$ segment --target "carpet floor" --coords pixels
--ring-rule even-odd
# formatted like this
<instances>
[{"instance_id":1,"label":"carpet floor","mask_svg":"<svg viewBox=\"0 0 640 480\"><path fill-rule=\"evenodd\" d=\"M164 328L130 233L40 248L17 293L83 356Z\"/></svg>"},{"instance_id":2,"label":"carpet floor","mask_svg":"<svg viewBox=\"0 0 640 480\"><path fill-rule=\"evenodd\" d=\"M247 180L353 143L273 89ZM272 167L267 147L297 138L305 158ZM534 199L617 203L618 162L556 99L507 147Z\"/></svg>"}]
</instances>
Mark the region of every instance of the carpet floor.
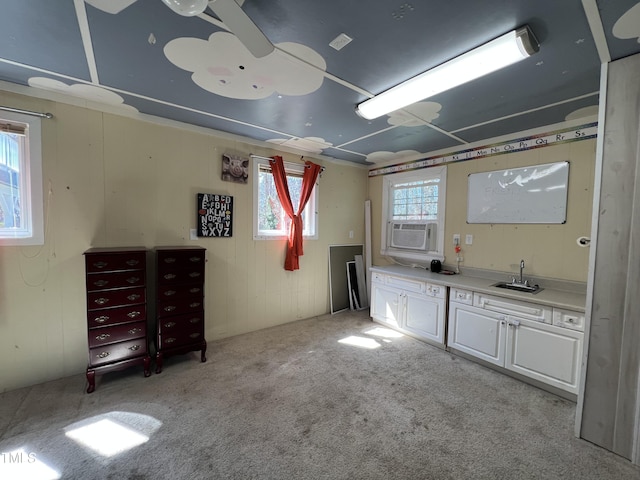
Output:
<instances>
[{"instance_id":1,"label":"carpet floor","mask_svg":"<svg viewBox=\"0 0 640 480\"><path fill-rule=\"evenodd\" d=\"M640 470L623 458L573 436L575 404L512 378L409 337L400 336L371 321L366 312L345 312L317 317L209 343L207 363L199 363L199 353L167 358L163 372L145 379L138 367L97 377L95 392L87 395L84 374L0 394L0 478L123 479L283 479L452 479L640 479Z\"/></svg>"}]
</instances>

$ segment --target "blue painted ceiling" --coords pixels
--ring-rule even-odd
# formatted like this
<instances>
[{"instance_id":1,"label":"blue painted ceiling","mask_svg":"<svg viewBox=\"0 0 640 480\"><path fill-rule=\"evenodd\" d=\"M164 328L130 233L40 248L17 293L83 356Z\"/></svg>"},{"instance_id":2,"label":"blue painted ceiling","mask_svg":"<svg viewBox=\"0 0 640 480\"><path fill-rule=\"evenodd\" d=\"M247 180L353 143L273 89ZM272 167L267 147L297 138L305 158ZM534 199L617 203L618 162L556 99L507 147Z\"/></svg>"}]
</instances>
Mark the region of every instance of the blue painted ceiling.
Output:
<instances>
[{"instance_id":1,"label":"blue painted ceiling","mask_svg":"<svg viewBox=\"0 0 640 480\"><path fill-rule=\"evenodd\" d=\"M0 3L0 80L100 101L123 109L171 119L293 148L301 152L363 164L422 154L573 119L591 120L597 111L600 65L609 57L613 60L640 52L640 2L633 0L482 0L415 0L410 2L321 0L245 0L242 8L276 47L273 54L255 59L209 10L196 17L181 17L158 0L32 0ZM370 122L357 116L355 106L365 99L526 23L540 42L540 51L522 62ZM354 40L337 52L328 44L342 32ZM594 39L588 18L602 26L606 42Z\"/></svg>"}]
</instances>

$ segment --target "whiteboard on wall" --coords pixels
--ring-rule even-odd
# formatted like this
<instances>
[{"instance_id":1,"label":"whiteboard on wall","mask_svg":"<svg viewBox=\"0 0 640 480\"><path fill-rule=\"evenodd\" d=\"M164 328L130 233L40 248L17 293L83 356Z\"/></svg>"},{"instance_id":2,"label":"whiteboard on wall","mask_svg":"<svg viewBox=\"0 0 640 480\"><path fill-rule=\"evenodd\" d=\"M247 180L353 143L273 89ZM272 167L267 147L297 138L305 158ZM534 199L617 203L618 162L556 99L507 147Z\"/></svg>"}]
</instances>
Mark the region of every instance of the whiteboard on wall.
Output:
<instances>
[{"instance_id":1,"label":"whiteboard on wall","mask_svg":"<svg viewBox=\"0 0 640 480\"><path fill-rule=\"evenodd\" d=\"M468 196L467 223L498 224L531 223L542 224L561 224L566 222L569 162L561 162L471 174L468 177Z\"/></svg>"}]
</instances>

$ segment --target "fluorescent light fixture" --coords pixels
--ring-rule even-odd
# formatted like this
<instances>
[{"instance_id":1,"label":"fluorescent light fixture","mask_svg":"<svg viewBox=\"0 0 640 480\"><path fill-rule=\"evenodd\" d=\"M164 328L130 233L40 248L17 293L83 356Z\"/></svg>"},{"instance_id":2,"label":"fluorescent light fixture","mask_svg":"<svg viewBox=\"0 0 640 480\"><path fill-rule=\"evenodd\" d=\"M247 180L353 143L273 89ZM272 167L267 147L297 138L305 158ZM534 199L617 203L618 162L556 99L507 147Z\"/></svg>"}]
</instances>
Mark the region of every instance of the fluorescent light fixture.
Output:
<instances>
[{"instance_id":1,"label":"fluorescent light fixture","mask_svg":"<svg viewBox=\"0 0 640 480\"><path fill-rule=\"evenodd\" d=\"M362 117L370 120L402 108L490 73L529 57L539 50L538 42L529 27L525 25L423 73L416 76L358 105L355 111Z\"/></svg>"}]
</instances>

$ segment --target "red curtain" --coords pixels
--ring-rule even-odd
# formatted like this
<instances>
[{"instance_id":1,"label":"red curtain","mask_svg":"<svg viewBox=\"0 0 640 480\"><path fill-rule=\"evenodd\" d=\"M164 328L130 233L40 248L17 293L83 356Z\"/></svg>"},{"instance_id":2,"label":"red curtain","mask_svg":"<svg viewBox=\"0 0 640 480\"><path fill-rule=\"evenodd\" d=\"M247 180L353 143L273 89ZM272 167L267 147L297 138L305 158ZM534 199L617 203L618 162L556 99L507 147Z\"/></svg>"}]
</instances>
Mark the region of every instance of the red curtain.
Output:
<instances>
[{"instance_id":1,"label":"red curtain","mask_svg":"<svg viewBox=\"0 0 640 480\"><path fill-rule=\"evenodd\" d=\"M294 211L289 192L283 160L281 156L272 156L271 166L275 184L279 199L283 209L292 221L288 238L286 255L284 269L291 271L299 269L299 257L303 255L303 224L301 215L309 199L315 185L316 179L322 168L322 167L306 160L302 183L302 189L300 203L296 213Z\"/></svg>"}]
</instances>

